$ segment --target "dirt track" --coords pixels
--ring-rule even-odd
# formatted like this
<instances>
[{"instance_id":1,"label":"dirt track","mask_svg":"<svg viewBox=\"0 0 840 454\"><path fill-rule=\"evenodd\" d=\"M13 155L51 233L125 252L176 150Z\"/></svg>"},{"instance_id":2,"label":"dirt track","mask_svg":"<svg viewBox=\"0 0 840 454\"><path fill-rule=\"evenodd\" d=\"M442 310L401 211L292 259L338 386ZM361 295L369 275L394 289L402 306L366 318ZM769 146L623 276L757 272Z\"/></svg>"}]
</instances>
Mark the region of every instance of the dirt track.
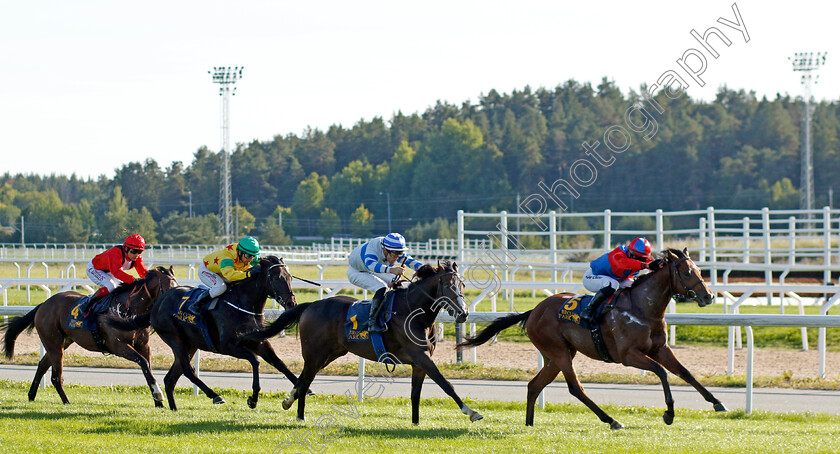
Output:
<instances>
[{"instance_id":1,"label":"dirt track","mask_svg":"<svg viewBox=\"0 0 840 454\"><path fill-rule=\"evenodd\" d=\"M778 376L787 371L792 371L794 377L816 377L818 372L818 353L815 348L806 352L786 350L757 349L754 356L754 372L756 376ZM525 369L534 369L538 366L536 349L529 344L499 343L480 347L477 351L478 362L491 366ZM727 366L727 348L712 348L682 347L678 345L673 348L678 359L696 376L725 374ZM575 367L578 373L637 373L638 370L615 364L604 363L578 355L575 360ZM271 341L280 358L286 361L301 361L299 341L292 336ZM455 363L456 356L451 339L438 344L433 359L438 363ZM36 334L22 334L16 344L15 353L38 352L38 339ZM828 352L826 356L826 377L834 377L840 375L840 352ZM171 358L171 352L159 337L152 335L152 356L162 355ZM746 370L746 348L735 352L735 374L744 374ZM66 352L87 355L100 355L81 348L73 344ZM358 358L354 355L347 355L335 361L339 363L356 362ZM470 352L466 350L463 354L463 361L470 361ZM222 356L204 352L205 357L220 357Z\"/></svg>"}]
</instances>

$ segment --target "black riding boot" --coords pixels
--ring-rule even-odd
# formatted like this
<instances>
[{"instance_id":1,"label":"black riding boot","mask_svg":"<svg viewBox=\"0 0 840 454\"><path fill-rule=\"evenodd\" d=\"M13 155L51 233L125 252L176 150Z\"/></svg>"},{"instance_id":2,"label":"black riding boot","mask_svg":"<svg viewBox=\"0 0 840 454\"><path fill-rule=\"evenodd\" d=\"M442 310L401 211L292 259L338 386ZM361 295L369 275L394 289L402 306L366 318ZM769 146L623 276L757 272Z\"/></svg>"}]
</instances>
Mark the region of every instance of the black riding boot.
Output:
<instances>
[{"instance_id":1,"label":"black riding boot","mask_svg":"<svg viewBox=\"0 0 840 454\"><path fill-rule=\"evenodd\" d=\"M597 292L595 294L592 298L588 306L581 312L581 319L591 324L595 324L596 322L594 315L599 305L615 292L615 289L609 286L605 286Z\"/></svg>"},{"instance_id":2,"label":"black riding boot","mask_svg":"<svg viewBox=\"0 0 840 454\"><path fill-rule=\"evenodd\" d=\"M369 318L367 322L367 330L370 332L375 332L379 333L387 331L387 327L383 324L381 327L377 326L376 321L381 310L386 289L384 287L376 291L371 301L371 305Z\"/></svg>"}]
</instances>

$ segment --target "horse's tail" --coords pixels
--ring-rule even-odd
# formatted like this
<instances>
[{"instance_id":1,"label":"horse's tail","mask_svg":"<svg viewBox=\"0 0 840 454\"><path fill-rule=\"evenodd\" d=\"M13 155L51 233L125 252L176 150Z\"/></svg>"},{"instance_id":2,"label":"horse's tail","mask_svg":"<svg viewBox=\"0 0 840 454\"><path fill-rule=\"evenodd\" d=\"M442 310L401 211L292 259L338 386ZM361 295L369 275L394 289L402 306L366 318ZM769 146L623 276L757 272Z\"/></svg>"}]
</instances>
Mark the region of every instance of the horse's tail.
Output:
<instances>
[{"instance_id":1,"label":"horse's tail","mask_svg":"<svg viewBox=\"0 0 840 454\"><path fill-rule=\"evenodd\" d=\"M270 337L277 335L282 331L291 327L298 323L302 314L312 303L305 303L294 306L296 307L285 311L273 322L268 326L260 330L253 331L242 336L243 340L248 340L260 342Z\"/></svg>"},{"instance_id":2,"label":"horse's tail","mask_svg":"<svg viewBox=\"0 0 840 454\"><path fill-rule=\"evenodd\" d=\"M1 327L0 330L5 330L4 343L3 341L5 356L8 360L12 358L14 353L14 347L16 339L23 331L27 330L31 331L34 327L36 313L41 306L37 305L33 310L22 316L15 317Z\"/></svg>"},{"instance_id":3,"label":"horse's tail","mask_svg":"<svg viewBox=\"0 0 840 454\"><path fill-rule=\"evenodd\" d=\"M120 331L133 331L149 327L151 324L151 311L144 314L128 318L124 318L110 312L104 319L104 323L108 326Z\"/></svg>"},{"instance_id":4,"label":"horse's tail","mask_svg":"<svg viewBox=\"0 0 840 454\"><path fill-rule=\"evenodd\" d=\"M528 311L520 314L513 314L497 319L473 337L467 337L465 341L458 343L456 347L459 351L464 348L482 345L491 339L497 334L503 330L518 323L524 324L533 310Z\"/></svg>"}]
</instances>

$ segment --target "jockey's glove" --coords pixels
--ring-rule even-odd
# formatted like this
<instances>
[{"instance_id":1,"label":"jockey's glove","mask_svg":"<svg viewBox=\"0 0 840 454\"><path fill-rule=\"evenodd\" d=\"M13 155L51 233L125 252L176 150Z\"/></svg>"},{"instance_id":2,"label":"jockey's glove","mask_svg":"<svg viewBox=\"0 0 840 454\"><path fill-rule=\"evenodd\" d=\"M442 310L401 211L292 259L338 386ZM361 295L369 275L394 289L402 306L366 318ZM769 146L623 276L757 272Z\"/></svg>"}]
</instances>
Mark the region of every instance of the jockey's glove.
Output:
<instances>
[{"instance_id":1,"label":"jockey's glove","mask_svg":"<svg viewBox=\"0 0 840 454\"><path fill-rule=\"evenodd\" d=\"M666 262L662 259L656 259L647 264L647 268L654 271L664 267L665 263Z\"/></svg>"},{"instance_id":2,"label":"jockey's glove","mask_svg":"<svg viewBox=\"0 0 840 454\"><path fill-rule=\"evenodd\" d=\"M251 276L259 274L261 271L261 266L257 265L246 270L246 277L251 277Z\"/></svg>"}]
</instances>

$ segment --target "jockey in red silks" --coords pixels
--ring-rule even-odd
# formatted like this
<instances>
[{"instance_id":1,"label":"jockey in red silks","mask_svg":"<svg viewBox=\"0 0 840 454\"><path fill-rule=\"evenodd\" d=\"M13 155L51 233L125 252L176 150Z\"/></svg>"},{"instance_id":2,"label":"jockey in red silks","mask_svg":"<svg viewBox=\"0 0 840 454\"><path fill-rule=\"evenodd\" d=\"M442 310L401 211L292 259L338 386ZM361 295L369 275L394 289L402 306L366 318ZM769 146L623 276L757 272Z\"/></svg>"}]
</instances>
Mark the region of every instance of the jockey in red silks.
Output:
<instances>
[{"instance_id":1,"label":"jockey in red silks","mask_svg":"<svg viewBox=\"0 0 840 454\"><path fill-rule=\"evenodd\" d=\"M594 323L593 315L596 308L620 287L628 287L632 285L633 279L643 269L659 269L664 263L660 260L651 261L651 244L643 237L637 237L626 246L621 245L592 261L589 268L585 273L582 281L585 288L595 293L590 303L580 315L583 320Z\"/></svg>"},{"instance_id":2,"label":"jockey in red silks","mask_svg":"<svg viewBox=\"0 0 840 454\"><path fill-rule=\"evenodd\" d=\"M146 276L147 270L143 263L141 255L145 248L145 240L140 234L134 234L127 237L121 246L115 246L95 256L87 266L86 271L89 279L101 287L91 296L85 307L90 307L94 303L114 290L122 282L131 284L135 278L124 271L134 268L142 279Z\"/></svg>"}]
</instances>

